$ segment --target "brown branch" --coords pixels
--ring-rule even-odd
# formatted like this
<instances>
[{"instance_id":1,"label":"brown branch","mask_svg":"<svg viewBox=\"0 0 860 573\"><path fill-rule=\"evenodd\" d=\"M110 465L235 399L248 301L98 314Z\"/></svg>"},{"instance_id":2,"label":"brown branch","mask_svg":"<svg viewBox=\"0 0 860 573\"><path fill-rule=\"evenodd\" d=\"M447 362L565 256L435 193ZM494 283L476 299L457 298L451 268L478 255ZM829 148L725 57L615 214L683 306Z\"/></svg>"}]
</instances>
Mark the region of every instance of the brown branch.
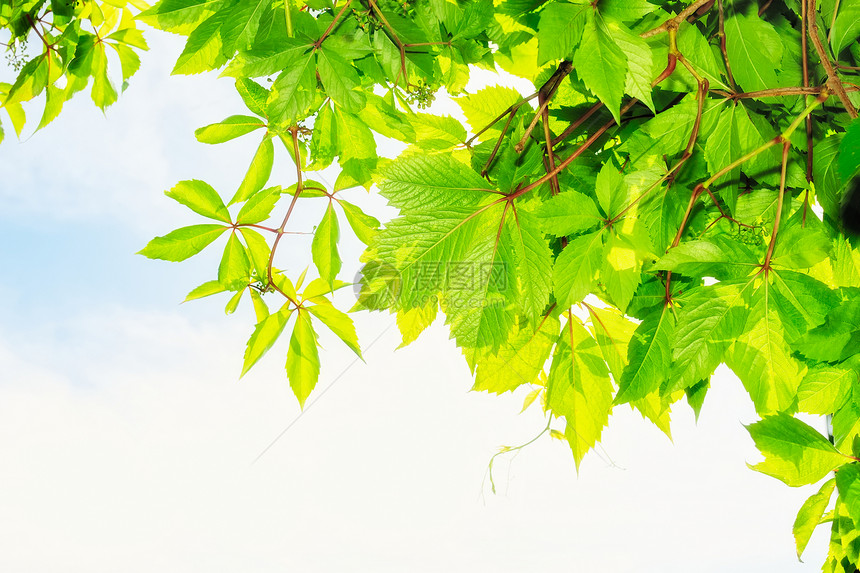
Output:
<instances>
[{"instance_id":1,"label":"brown branch","mask_svg":"<svg viewBox=\"0 0 860 573\"><path fill-rule=\"evenodd\" d=\"M733 76L727 52L727 44L724 23L725 19L724 15L723 0L718 0L718 20L720 44L720 48L726 68L728 79L733 92L738 92L738 88Z\"/></svg>"},{"instance_id":2,"label":"brown branch","mask_svg":"<svg viewBox=\"0 0 860 573\"><path fill-rule=\"evenodd\" d=\"M551 144L553 147L568 137L604 105L602 102L597 102L579 118L568 126L559 136L551 140Z\"/></svg>"},{"instance_id":3,"label":"brown branch","mask_svg":"<svg viewBox=\"0 0 860 573\"><path fill-rule=\"evenodd\" d=\"M535 98L538 97L538 92L536 92L522 99L517 103L510 106L493 120L464 143L466 147L471 147L471 145L478 137L491 128L503 118L508 115L514 115L522 105Z\"/></svg>"},{"instance_id":4,"label":"brown branch","mask_svg":"<svg viewBox=\"0 0 860 573\"><path fill-rule=\"evenodd\" d=\"M560 163L557 167L534 182L516 191L508 196L512 199L516 198L540 186L565 169L577 158L592 145L601 136L616 123L613 118L594 133L570 156ZM634 98L620 109L619 117L631 109L638 101Z\"/></svg>"},{"instance_id":5,"label":"brown branch","mask_svg":"<svg viewBox=\"0 0 860 573\"><path fill-rule=\"evenodd\" d=\"M349 6L352 0L347 0L342 8L334 18L327 28L318 40L313 44L314 50L318 50L323 42L329 35L332 31Z\"/></svg>"},{"instance_id":6,"label":"brown branch","mask_svg":"<svg viewBox=\"0 0 860 573\"><path fill-rule=\"evenodd\" d=\"M525 145L538 121L544 114L547 109L550 102L564 78L571 73L573 68L572 63L566 60L561 63L557 69L538 91L539 107L528 127L526 129L520 141L516 144L515 149L517 153L521 153Z\"/></svg>"},{"instance_id":7,"label":"brown branch","mask_svg":"<svg viewBox=\"0 0 860 573\"><path fill-rule=\"evenodd\" d=\"M293 125L290 129L292 137L294 154L297 176L297 182L296 191L292 199L287 212L280 226L277 230L277 234L271 250L267 266L267 273L268 285L278 291L297 307L300 305L273 282L273 265L275 254L281 239L285 233L285 228L297 201L303 189L301 158L298 143L298 128Z\"/></svg>"},{"instance_id":8,"label":"brown branch","mask_svg":"<svg viewBox=\"0 0 860 573\"><path fill-rule=\"evenodd\" d=\"M851 118L853 119L858 117L858 113L849 98L835 68L829 59L819 36L819 32L816 19L816 0L807 0L807 10L808 28L809 36L815 48L821 62L824 67L828 77L827 85L839 98L843 106Z\"/></svg>"},{"instance_id":9,"label":"brown branch","mask_svg":"<svg viewBox=\"0 0 860 573\"><path fill-rule=\"evenodd\" d=\"M676 16L657 27L640 34L641 37L646 38L651 37L670 30L671 29L677 29L681 22L685 21L688 17L692 15L702 6L709 3L713 4L713 0L696 0Z\"/></svg>"},{"instance_id":10,"label":"brown branch","mask_svg":"<svg viewBox=\"0 0 860 573\"><path fill-rule=\"evenodd\" d=\"M788 156L790 148L790 141L786 140L783 144L780 186L777 204L777 210L775 215L774 226L764 263L762 267L765 273L769 272L771 259L773 254L780 225L785 192Z\"/></svg>"},{"instance_id":11,"label":"brown branch","mask_svg":"<svg viewBox=\"0 0 860 573\"><path fill-rule=\"evenodd\" d=\"M802 28L801 32L802 36L801 42L802 54L802 64L803 84L804 88L809 87L810 83L808 64L807 20L806 5L808 0L801 0L801 16ZM806 178L808 182L813 182L813 129L811 116L808 116L806 120L807 152L807 163ZM807 203L805 201L804 206L804 220L805 222L806 209Z\"/></svg>"},{"instance_id":12,"label":"brown branch","mask_svg":"<svg viewBox=\"0 0 860 573\"><path fill-rule=\"evenodd\" d=\"M509 127L516 112L512 110L508 115L507 119L496 142L496 143L481 172L481 177L486 177L491 165L499 150Z\"/></svg>"}]
</instances>

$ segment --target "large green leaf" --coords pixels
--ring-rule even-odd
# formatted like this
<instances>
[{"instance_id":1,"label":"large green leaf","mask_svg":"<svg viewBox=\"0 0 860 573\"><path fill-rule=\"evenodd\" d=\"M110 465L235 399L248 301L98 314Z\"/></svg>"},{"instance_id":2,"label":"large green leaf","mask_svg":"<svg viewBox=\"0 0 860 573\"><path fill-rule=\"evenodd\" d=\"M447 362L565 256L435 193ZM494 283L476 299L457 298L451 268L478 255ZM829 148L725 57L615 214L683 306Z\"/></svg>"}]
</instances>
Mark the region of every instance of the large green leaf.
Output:
<instances>
[{"instance_id":1,"label":"large green leaf","mask_svg":"<svg viewBox=\"0 0 860 573\"><path fill-rule=\"evenodd\" d=\"M776 478L793 487L816 483L832 471L848 461L828 440L817 431L803 422L787 414L783 413L767 417L756 423L746 426L760 451L766 459L751 468Z\"/></svg>"},{"instance_id":2,"label":"large green leaf","mask_svg":"<svg viewBox=\"0 0 860 573\"><path fill-rule=\"evenodd\" d=\"M635 331L628 347L628 362L620 378L616 403L626 403L644 398L661 387L668 379L672 358L672 347L676 325L676 320L672 310L667 304L647 317Z\"/></svg>"},{"instance_id":3,"label":"large green leaf","mask_svg":"<svg viewBox=\"0 0 860 573\"><path fill-rule=\"evenodd\" d=\"M554 354L547 386L547 406L555 416L563 416L567 422L565 436L569 442L577 469L585 455L599 440L611 412L613 387L609 377L607 368L596 341L575 318L568 317Z\"/></svg>"},{"instance_id":4,"label":"large green leaf","mask_svg":"<svg viewBox=\"0 0 860 573\"><path fill-rule=\"evenodd\" d=\"M217 192L208 184L200 180L180 181L170 191L164 192L167 196L188 207L198 214L230 224L232 220L227 209Z\"/></svg>"},{"instance_id":5,"label":"large green leaf","mask_svg":"<svg viewBox=\"0 0 860 573\"><path fill-rule=\"evenodd\" d=\"M614 40L602 17L590 11L582 34L582 45L589 47L575 51L573 62L578 75L606 106L617 122L620 122L619 112L627 75L627 56Z\"/></svg>"},{"instance_id":6,"label":"large green leaf","mask_svg":"<svg viewBox=\"0 0 860 573\"><path fill-rule=\"evenodd\" d=\"M776 71L783 56L783 45L779 35L770 23L757 16L749 16L742 14L735 14L725 20L725 32L728 58L736 81L743 90L749 92L767 89L777 84Z\"/></svg>"},{"instance_id":7,"label":"large green leaf","mask_svg":"<svg viewBox=\"0 0 860 573\"><path fill-rule=\"evenodd\" d=\"M320 272L320 276L330 284L334 284L335 279L341 268L342 263L337 246L339 238L339 226L334 208L330 203L314 234L311 248L314 262Z\"/></svg>"},{"instance_id":8,"label":"large green leaf","mask_svg":"<svg viewBox=\"0 0 860 573\"><path fill-rule=\"evenodd\" d=\"M157 237L150 241L145 248L138 253L152 259L158 259L176 262L182 261L198 253L218 238L228 227L211 224L187 226L175 230L162 237Z\"/></svg>"},{"instance_id":9,"label":"large green leaf","mask_svg":"<svg viewBox=\"0 0 860 573\"><path fill-rule=\"evenodd\" d=\"M318 382L320 370L320 363L317 345L317 336L311 323L310 315L306 312L300 310L297 314L297 319L291 337L287 354L286 369L290 385L302 408L308 397Z\"/></svg>"}]
</instances>

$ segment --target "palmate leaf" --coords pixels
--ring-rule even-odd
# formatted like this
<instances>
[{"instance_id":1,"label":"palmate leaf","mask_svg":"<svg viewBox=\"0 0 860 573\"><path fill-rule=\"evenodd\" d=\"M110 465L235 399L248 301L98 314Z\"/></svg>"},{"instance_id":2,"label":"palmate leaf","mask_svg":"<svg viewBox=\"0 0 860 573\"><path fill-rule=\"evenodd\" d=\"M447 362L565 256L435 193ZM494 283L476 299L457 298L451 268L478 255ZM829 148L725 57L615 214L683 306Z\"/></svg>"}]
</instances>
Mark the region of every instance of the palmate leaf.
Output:
<instances>
[{"instance_id":1,"label":"palmate leaf","mask_svg":"<svg viewBox=\"0 0 860 573\"><path fill-rule=\"evenodd\" d=\"M611 413L613 387L608 375L608 371L597 342L575 318L568 317L555 350L548 380L547 393L547 406L555 416L564 416L566 423L565 436L569 442L577 469L586 453L599 439Z\"/></svg>"},{"instance_id":2,"label":"palmate leaf","mask_svg":"<svg viewBox=\"0 0 860 573\"><path fill-rule=\"evenodd\" d=\"M816 483L829 473L849 460L841 453L823 436L817 431L803 422L787 414L782 413L766 417L760 421L746 427L760 452L764 455L765 460L751 468L776 478L793 487Z\"/></svg>"}]
</instances>

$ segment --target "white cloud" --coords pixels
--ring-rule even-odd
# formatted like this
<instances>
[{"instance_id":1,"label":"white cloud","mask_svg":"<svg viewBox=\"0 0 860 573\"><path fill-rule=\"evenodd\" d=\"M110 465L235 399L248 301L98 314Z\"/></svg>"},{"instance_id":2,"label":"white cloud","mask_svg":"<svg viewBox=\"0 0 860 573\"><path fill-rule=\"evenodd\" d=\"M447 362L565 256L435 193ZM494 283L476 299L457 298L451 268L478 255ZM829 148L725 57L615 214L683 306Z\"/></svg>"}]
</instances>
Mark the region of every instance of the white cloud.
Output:
<instances>
[{"instance_id":1,"label":"white cloud","mask_svg":"<svg viewBox=\"0 0 860 573\"><path fill-rule=\"evenodd\" d=\"M807 491L791 489L743 466L756 453L739 421L754 419L736 379L720 374L697 427L683 405L677 407L674 443L621 407L603 444L616 468L590 455L577 478L567 446L547 439L496 465L497 497L481 486L488 458L498 445L526 441L544 424L538 411L516 416L523 395L496 398L468 392L468 373L443 328L434 327L415 347L393 352L398 336L392 328L367 352L367 364L354 365L255 466L250 462L299 412L283 374L283 345L242 381L236 381L245 329L243 319L190 322L183 311L149 315L117 307L41 328L59 334L25 346L26 333L4 332L0 363L4 375L0 388L0 514L0 570L33 572L170 571L463 571L590 570L688 571L693 563L696 570L810 571L822 557L826 535L817 535L804 566L794 561L790 525ZM320 392L353 360L348 351L326 336ZM360 317L361 333L383 332L390 322L386 316Z\"/></svg>"}]
</instances>

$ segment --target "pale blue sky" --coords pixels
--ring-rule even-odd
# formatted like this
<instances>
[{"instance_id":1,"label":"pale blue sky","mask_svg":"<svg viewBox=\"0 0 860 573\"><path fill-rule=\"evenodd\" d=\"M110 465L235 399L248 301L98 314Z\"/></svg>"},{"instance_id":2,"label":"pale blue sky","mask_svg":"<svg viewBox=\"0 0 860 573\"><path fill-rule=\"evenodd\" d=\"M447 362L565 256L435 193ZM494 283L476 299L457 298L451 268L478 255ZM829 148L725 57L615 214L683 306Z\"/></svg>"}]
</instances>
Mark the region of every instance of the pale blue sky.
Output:
<instances>
[{"instance_id":1,"label":"pale blue sky","mask_svg":"<svg viewBox=\"0 0 860 573\"><path fill-rule=\"evenodd\" d=\"M500 445L527 442L545 423L537 409L518 416L524 391L498 398L469 392L470 374L440 323L409 348L393 352L400 340L389 315L355 316L368 363L354 365L350 351L325 334L319 391L338 381L256 465L250 462L300 413L283 371L285 344L278 345L246 378L237 381L244 344L254 321L247 306L225 318L222 298L179 306L187 290L215 276L217 249L179 265L147 260L134 254L152 237L198 219L161 194L178 180L201 177L229 196L239 182L256 145L256 135L216 148L195 143L193 129L244 110L228 79L166 77L181 45L175 39L153 35L152 48L130 89L104 117L80 96L49 128L18 144L12 137L0 146L0 464L0 571L32 572L453 571L818 571L828 534L816 534L803 565L794 558L791 525L799 505L814 489L792 489L745 467L758 457L742 424L756 419L737 379L721 370L697 427L686 405L676 406L675 444L623 407L613 417L600 454L588 456L578 477L567 445L547 439L496 464L499 495L492 495L484 479L488 459ZM308 240L292 238L284 266L300 271L309 261ZM291 184L292 168L281 153L273 182ZM296 220L297 229L310 230L318 217L312 208ZM347 259L356 257L360 247L345 230ZM349 291L338 302L349 307ZM370 210L383 215L376 200Z\"/></svg>"}]
</instances>

